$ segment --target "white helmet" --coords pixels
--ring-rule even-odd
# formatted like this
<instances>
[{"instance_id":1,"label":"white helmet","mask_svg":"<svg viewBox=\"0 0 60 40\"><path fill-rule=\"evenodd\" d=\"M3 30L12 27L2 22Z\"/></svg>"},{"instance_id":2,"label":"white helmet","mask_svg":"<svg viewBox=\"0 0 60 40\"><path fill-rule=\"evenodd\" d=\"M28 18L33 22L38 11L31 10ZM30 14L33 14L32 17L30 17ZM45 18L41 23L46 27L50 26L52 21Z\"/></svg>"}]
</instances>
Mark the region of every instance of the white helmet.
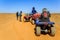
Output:
<instances>
[{"instance_id":1,"label":"white helmet","mask_svg":"<svg viewBox=\"0 0 60 40\"><path fill-rule=\"evenodd\" d=\"M43 12L48 10L46 9L48 8L43 8L42 12L43 10Z\"/></svg>"}]
</instances>

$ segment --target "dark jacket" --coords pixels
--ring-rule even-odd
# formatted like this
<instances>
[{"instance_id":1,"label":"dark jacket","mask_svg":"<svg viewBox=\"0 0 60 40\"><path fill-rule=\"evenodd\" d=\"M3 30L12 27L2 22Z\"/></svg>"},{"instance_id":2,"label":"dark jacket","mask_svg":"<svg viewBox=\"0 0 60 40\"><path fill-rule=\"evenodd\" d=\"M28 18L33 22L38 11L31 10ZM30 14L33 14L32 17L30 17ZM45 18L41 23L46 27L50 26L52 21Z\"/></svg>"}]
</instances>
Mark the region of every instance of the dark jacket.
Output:
<instances>
[{"instance_id":1,"label":"dark jacket","mask_svg":"<svg viewBox=\"0 0 60 40\"><path fill-rule=\"evenodd\" d=\"M38 12L36 10L32 10L32 14L34 14Z\"/></svg>"},{"instance_id":2,"label":"dark jacket","mask_svg":"<svg viewBox=\"0 0 60 40\"><path fill-rule=\"evenodd\" d=\"M47 22L51 20L49 19L51 16L50 12L48 10L47 14L47 18L44 18L44 14L43 16L44 12L41 13L41 18L40 16L41 21L43 21Z\"/></svg>"},{"instance_id":3,"label":"dark jacket","mask_svg":"<svg viewBox=\"0 0 60 40\"><path fill-rule=\"evenodd\" d=\"M16 16L18 16L18 12L17 11Z\"/></svg>"}]
</instances>

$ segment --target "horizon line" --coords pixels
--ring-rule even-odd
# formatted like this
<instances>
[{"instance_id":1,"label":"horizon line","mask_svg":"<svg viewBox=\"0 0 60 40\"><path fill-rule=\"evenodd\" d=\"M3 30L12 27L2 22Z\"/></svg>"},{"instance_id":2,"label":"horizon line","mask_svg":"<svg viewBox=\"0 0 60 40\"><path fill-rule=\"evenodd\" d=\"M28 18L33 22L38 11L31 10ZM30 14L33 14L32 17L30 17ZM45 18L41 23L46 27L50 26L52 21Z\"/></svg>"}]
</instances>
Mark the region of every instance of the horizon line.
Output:
<instances>
[{"instance_id":1,"label":"horizon line","mask_svg":"<svg viewBox=\"0 0 60 40\"><path fill-rule=\"evenodd\" d=\"M0 14L6 14L4 13L9 14L15 14L17 12L0 12ZM49 12L52 14L60 14L60 12ZM25 13L24 11L23 13ZM39 13L39 12L38 11L38 13Z\"/></svg>"}]
</instances>

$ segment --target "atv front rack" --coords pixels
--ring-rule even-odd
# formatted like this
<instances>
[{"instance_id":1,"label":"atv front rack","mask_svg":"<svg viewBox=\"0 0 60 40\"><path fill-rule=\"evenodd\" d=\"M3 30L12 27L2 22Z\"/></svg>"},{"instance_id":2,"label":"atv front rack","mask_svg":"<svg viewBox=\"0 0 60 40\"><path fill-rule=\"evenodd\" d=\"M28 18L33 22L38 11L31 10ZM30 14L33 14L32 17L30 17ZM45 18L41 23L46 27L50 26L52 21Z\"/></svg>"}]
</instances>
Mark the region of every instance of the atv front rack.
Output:
<instances>
[{"instance_id":1,"label":"atv front rack","mask_svg":"<svg viewBox=\"0 0 60 40\"><path fill-rule=\"evenodd\" d=\"M37 26L38 25L49 24L56 24L53 22L40 22L36 21Z\"/></svg>"}]
</instances>

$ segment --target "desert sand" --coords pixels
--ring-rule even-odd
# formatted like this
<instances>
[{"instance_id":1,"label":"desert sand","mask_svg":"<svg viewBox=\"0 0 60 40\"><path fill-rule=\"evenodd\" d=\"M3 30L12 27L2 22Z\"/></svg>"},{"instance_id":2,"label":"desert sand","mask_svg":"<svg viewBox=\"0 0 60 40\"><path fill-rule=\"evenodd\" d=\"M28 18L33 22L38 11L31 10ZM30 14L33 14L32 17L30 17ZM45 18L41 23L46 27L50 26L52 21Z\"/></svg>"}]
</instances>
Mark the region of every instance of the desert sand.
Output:
<instances>
[{"instance_id":1,"label":"desert sand","mask_svg":"<svg viewBox=\"0 0 60 40\"><path fill-rule=\"evenodd\" d=\"M51 19L50 17L51 21L55 22L55 25L54 25L56 29L56 33L54 37L51 36L47 34L45 35L41 34L40 36L36 36L34 32L35 25L33 25L29 22L23 22L23 18L24 14L22 17L22 22L20 22L20 21L16 19L16 15L14 14L0 14L0 40L60 40L60 14L52 14Z\"/></svg>"}]
</instances>

